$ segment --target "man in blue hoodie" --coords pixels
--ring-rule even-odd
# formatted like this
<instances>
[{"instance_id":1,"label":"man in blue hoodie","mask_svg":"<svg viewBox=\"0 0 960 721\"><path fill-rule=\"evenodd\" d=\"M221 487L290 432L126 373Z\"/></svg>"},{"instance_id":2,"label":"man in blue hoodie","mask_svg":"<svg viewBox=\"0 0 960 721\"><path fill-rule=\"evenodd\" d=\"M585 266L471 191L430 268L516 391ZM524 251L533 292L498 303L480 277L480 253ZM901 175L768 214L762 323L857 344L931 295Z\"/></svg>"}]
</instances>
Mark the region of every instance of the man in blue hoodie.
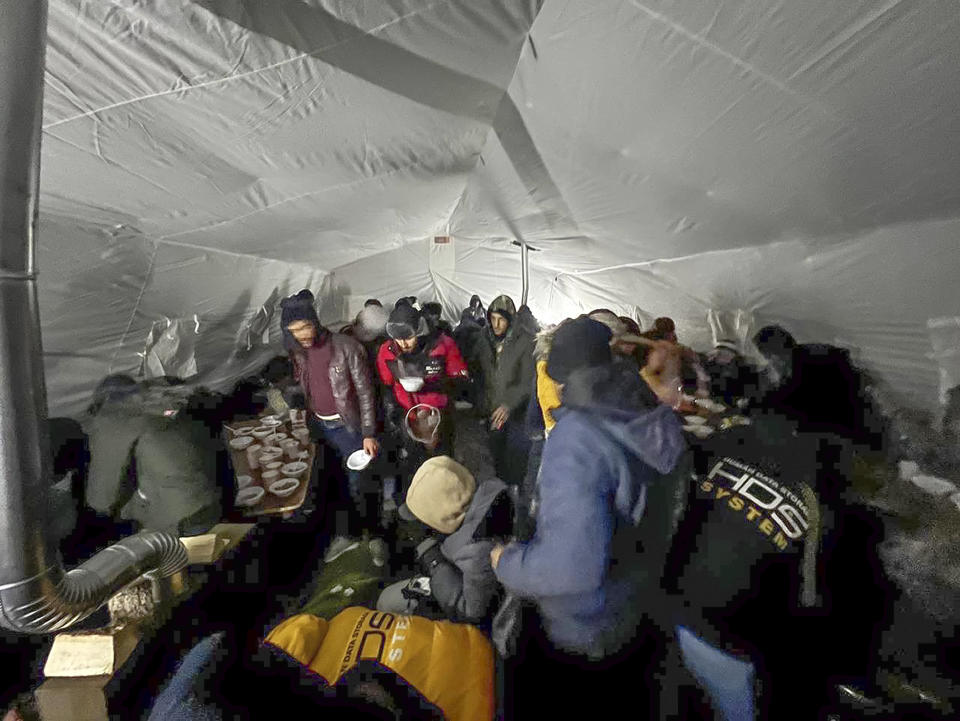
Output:
<instances>
[{"instance_id":1,"label":"man in blue hoodie","mask_svg":"<svg viewBox=\"0 0 960 721\"><path fill-rule=\"evenodd\" d=\"M635 638L647 586L657 587L671 538L682 508L686 479L674 472L686 448L681 427L670 406L649 407L643 385L634 367L612 363L609 328L584 316L558 327L548 361L548 374L560 384L563 407L555 412L557 423L546 442L540 474L536 532L530 542L495 547L490 556L498 578L507 590L536 602L550 642L563 651L596 659L613 655Z\"/></svg>"}]
</instances>

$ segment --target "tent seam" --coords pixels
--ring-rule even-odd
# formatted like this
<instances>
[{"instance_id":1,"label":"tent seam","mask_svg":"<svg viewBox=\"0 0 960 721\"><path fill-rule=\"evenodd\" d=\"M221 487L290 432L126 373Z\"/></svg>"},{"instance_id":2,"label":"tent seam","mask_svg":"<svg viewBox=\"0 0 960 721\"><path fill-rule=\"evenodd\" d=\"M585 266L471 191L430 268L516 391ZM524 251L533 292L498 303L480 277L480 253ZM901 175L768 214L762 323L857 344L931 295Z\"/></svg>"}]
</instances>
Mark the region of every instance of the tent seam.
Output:
<instances>
[{"instance_id":1,"label":"tent seam","mask_svg":"<svg viewBox=\"0 0 960 721\"><path fill-rule=\"evenodd\" d=\"M205 252L209 252L241 258L262 261L280 263L287 265L300 266L305 265L323 274L330 274L333 270L326 270L301 261L292 261L230 250L179 241L170 240L161 237L148 239L155 244L164 244L176 247L181 247Z\"/></svg>"},{"instance_id":2,"label":"tent seam","mask_svg":"<svg viewBox=\"0 0 960 721\"><path fill-rule=\"evenodd\" d=\"M72 121L96 115L103 112L158 97L191 91L250 76L260 74L284 65L296 62L353 41L355 36L332 44L315 49L292 58L288 58L273 64L243 73L237 73L202 83L169 89L132 98L55 121L43 126L42 130L46 130ZM361 35L371 35L393 25L432 9L438 5L448 3L450 0L439 0L427 7L405 15L370 29L361 31Z\"/></svg>"},{"instance_id":3,"label":"tent seam","mask_svg":"<svg viewBox=\"0 0 960 721\"><path fill-rule=\"evenodd\" d=\"M118 356L123 347L126 338L132 326L142 301L143 296L152 276L153 271L159 252L159 245L154 241L154 251L149 265L146 272L143 284L130 316L128 323L118 343L113 355L108 369L108 373L112 374Z\"/></svg>"},{"instance_id":4,"label":"tent seam","mask_svg":"<svg viewBox=\"0 0 960 721\"><path fill-rule=\"evenodd\" d=\"M533 28L546 0L537 6L537 12L531 20L530 25L520 46L513 72L500 97L497 105L497 109L487 127L487 131L484 137L483 148L487 143L491 132L496 134L495 125L500 106L509 95L509 89L517 76L522 59L524 46L528 42L532 43L531 35ZM445 227L448 233L453 219L463 202L470 183L470 177L477 170L477 166L481 162L483 153L482 149L478 152L472 168L464 173L465 178L463 189L446 222ZM439 292L438 286L435 279L433 271L430 271L430 279L436 296Z\"/></svg>"}]
</instances>

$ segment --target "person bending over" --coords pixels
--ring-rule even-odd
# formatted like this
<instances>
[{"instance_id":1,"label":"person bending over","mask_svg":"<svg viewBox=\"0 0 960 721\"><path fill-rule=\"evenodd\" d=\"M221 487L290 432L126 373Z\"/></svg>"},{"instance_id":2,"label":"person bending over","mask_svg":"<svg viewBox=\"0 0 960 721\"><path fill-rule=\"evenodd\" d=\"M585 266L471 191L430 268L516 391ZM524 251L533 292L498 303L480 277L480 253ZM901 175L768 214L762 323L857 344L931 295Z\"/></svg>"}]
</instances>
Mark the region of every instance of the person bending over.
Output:
<instances>
[{"instance_id":1,"label":"person bending over","mask_svg":"<svg viewBox=\"0 0 960 721\"><path fill-rule=\"evenodd\" d=\"M489 479L477 484L473 476L466 468L449 457L429 458L417 472L399 513L405 520L421 522L439 534L424 540L416 550L422 576L430 580L422 592L416 578L403 580L385 589L376 605L379 610L405 614L430 615L432 606L444 617L457 621L481 623L490 619L500 588L491 566L490 553L497 539L508 539L513 529L514 502L509 488L498 479Z\"/></svg>"}]
</instances>

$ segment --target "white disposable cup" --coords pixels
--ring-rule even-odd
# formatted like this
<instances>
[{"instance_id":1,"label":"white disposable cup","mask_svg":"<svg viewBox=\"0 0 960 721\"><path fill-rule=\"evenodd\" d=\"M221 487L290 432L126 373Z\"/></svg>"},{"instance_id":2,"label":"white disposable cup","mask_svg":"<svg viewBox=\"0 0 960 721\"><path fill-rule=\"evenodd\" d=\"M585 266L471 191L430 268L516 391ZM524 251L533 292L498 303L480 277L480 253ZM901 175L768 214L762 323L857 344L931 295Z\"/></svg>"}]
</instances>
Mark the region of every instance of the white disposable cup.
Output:
<instances>
[{"instance_id":1,"label":"white disposable cup","mask_svg":"<svg viewBox=\"0 0 960 721\"><path fill-rule=\"evenodd\" d=\"M292 432L293 437L302 445L305 446L309 444L310 438L310 434L308 428L304 428L300 429L294 429Z\"/></svg>"},{"instance_id":2,"label":"white disposable cup","mask_svg":"<svg viewBox=\"0 0 960 721\"><path fill-rule=\"evenodd\" d=\"M899 477L903 480L909 480L918 474L920 469L917 462L909 460L903 460L898 463L899 471Z\"/></svg>"},{"instance_id":3,"label":"white disposable cup","mask_svg":"<svg viewBox=\"0 0 960 721\"><path fill-rule=\"evenodd\" d=\"M245 488L252 485L253 481L252 477L248 475L238 475L236 479L238 490Z\"/></svg>"},{"instance_id":4,"label":"white disposable cup","mask_svg":"<svg viewBox=\"0 0 960 721\"><path fill-rule=\"evenodd\" d=\"M279 461L282 457L282 452L281 450L273 448L265 449L259 454L259 462L261 466L265 466L276 461Z\"/></svg>"},{"instance_id":5,"label":"white disposable cup","mask_svg":"<svg viewBox=\"0 0 960 721\"><path fill-rule=\"evenodd\" d=\"M295 440L292 440L284 442L283 447L285 457L291 462L297 460L300 450L300 444Z\"/></svg>"},{"instance_id":6,"label":"white disposable cup","mask_svg":"<svg viewBox=\"0 0 960 721\"><path fill-rule=\"evenodd\" d=\"M265 487L268 487L270 483L274 482L280 478L280 470L270 470L268 471L264 471L261 475L262 481Z\"/></svg>"},{"instance_id":7,"label":"white disposable cup","mask_svg":"<svg viewBox=\"0 0 960 721\"><path fill-rule=\"evenodd\" d=\"M246 449L247 459L249 467L254 470L260 468L260 455L263 447L259 444L253 444Z\"/></svg>"}]
</instances>

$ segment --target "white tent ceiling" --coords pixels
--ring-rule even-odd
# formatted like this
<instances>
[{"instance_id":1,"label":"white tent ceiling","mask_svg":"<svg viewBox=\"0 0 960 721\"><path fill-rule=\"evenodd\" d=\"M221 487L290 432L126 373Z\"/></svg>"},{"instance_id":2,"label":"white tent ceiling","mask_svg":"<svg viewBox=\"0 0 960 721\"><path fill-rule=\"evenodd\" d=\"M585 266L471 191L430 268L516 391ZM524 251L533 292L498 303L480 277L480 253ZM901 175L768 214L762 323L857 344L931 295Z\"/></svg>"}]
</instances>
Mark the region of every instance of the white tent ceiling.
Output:
<instances>
[{"instance_id":1,"label":"white tent ceiling","mask_svg":"<svg viewBox=\"0 0 960 721\"><path fill-rule=\"evenodd\" d=\"M327 320L343 319L366 296L440 298L452 312L476 291L487 301L503 290L520 296L519 238L532 245L530 307L547 321L596 306L675 317L682 338L702 347L709 342L707 310L747 309L760 322L780 321L804 340L847 343L913 405L931 406L939 384L926 324L929 318L960 315L960 98L960 12L947 0L723 0L707 3L690 0L201 0L50 0L41 180L40 295L51 412L76 413L103 374L138 370L148 333L171 319L192 319L200 377L215 386L262 362L269 349L244 343L251 320L270 298L308 286L324 297ZM432 236L450 234L453 244L432 247Z\"/></svg>"}]
</instances>

